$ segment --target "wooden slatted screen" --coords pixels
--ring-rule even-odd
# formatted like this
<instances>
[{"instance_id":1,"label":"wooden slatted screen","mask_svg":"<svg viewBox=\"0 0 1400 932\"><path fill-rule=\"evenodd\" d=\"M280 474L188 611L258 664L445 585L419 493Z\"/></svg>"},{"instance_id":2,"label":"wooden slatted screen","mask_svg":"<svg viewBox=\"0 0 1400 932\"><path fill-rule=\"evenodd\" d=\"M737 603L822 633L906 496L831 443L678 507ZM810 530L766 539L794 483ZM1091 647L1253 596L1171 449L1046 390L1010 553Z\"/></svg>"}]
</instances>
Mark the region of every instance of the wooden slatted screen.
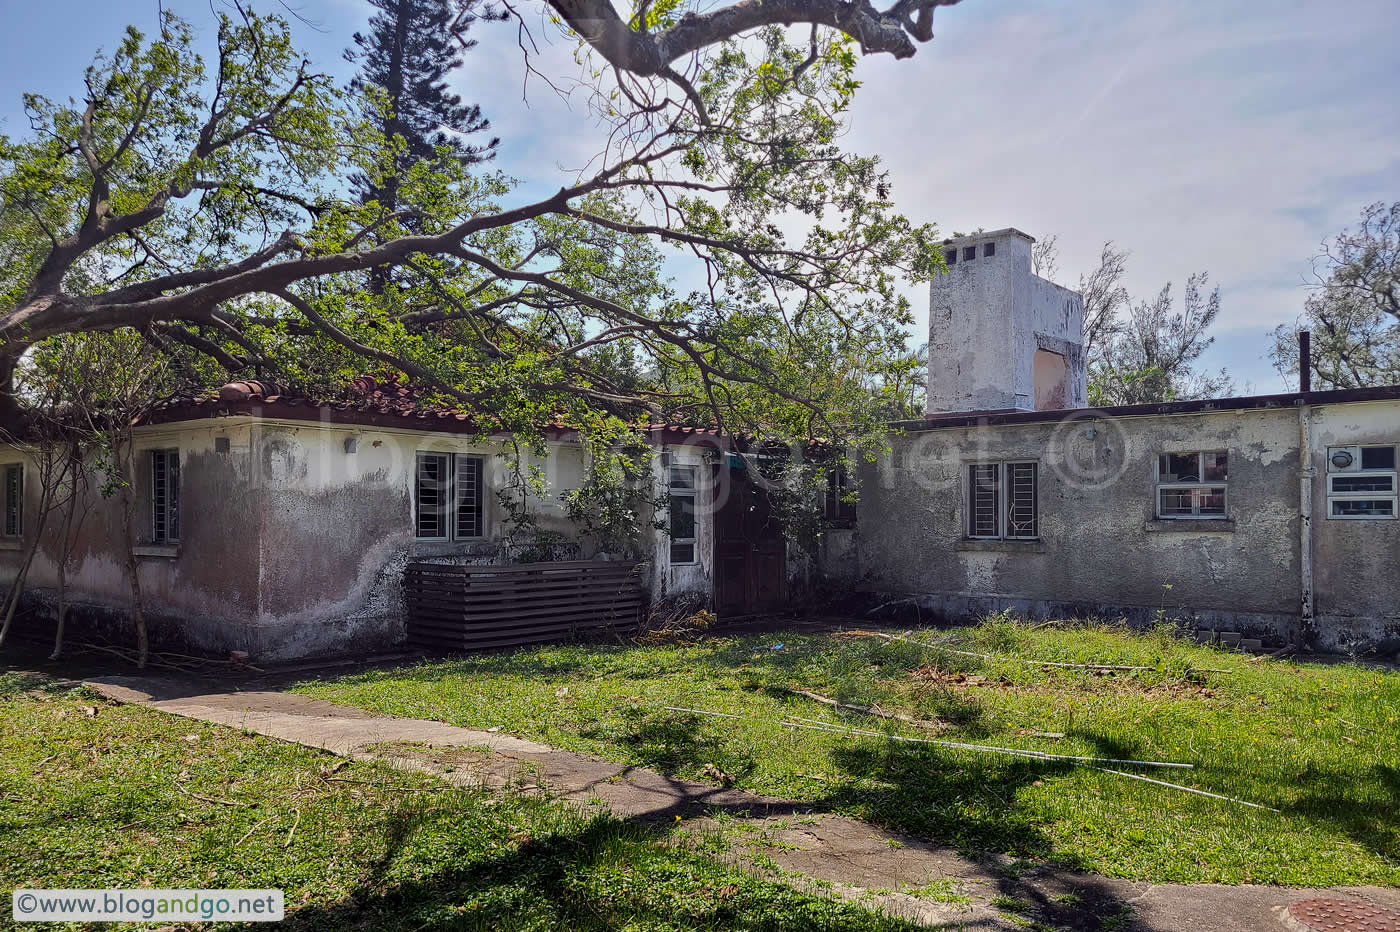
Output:
<instances>
[{"instance_id":1,"label":"wooden slatted screen","mask_svg":"<svg viewBox=\"0 0 1400 932\"><path fill-rule=\"evenodd\" d=\"M405 568L404 589L407 606L407 632L410 641L419 646L457 651L528 644L567 638L587 630L636 625L644 601L637 564L620 562L569 561L495 566L411 563Z\"/></svg>"}]
</instances>

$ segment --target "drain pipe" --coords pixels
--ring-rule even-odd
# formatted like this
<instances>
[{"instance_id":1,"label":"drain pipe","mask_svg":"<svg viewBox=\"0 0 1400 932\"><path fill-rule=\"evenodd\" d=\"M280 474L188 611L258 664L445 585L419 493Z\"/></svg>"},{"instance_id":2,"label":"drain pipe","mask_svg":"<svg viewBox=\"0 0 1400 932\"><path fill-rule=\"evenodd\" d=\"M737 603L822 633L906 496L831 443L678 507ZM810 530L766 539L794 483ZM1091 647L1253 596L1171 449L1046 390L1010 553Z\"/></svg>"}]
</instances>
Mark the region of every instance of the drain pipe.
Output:
<instances>
[{"instance_id":1,"label":"drain pipe","mask_svg":"<svg viewBox=\"0 0 1400 932\"><path fill-rule=\"evenodd\" d=\"M1314 492L1314 475L1311 436L1311 409L1307 399L1310 392L1310 332L1302 331L1299 335L1300 357L1300 386L1301 402L1299 406L1300 522L1300 647L1311 648L1315 638L1313 576L1313 539L1312 528Z\"/></svg>"}]
</instances>

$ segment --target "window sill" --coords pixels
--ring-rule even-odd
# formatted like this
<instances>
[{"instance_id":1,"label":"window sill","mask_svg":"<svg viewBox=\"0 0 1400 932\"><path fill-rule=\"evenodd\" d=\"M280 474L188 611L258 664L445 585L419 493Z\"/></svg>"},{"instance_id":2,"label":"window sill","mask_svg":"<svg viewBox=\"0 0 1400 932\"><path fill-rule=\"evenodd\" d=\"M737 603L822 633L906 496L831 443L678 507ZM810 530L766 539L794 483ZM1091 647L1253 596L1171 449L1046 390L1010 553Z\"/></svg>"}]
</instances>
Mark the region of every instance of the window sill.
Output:
<instances>
[{"instance_id":1,"label":"window sill","mask_svg":"<svg viewBox=\"0 0 1400 932\"><path fill-rule=\"evenodd\" d=\"M485 538L467 540L415 540L410 544L409 553L411 557L467 556L481 555L493 549Z\"/></svg>"},{"instance_id":2,"label":"window sill","mask_svg":"<svg viewBox=\"0 0 1400 932\"><path fill-rule=\"evenodd\" d=\"M1021 553L1046 553L1046 547L1043 540L964 539L963 539L957 543L957 550L964 551L1014 552Z\"/></svg>"},{"instance_id":3,"label":"window sill","mask_svg":"<svg viewBox=\"0 0 1400 932\"><path fill-rule=\"evenodd\" d=\"M1236 520L1225 518L1187 518L1167 519L1156 518L1145 521L1144 529L1149 532L1188 533L1198 534L1209 533L1233 533L1236 528Z\"/></svg>"},{"instance_id":4,"label":"window sill","mask_svg":"<svg viewBox=\"0 0 1400 932\"><path fill-rule=\"evenodd\" d=\"M132 550L133 554L138 557L169 558L177 558L180 554L180 546L176 544L163 545L157 544L143 544L134 546Z\"/></svg>"},{"instance_id":5,"label":"window sill","mask_svg":"<svg viewBox=\"0 0 1400 932\"><path fill-rule=\"evenodd\" d=\"M0 538L0 551L20 551L24 549L24 541L20 538Z\"/></svg>"}]
</instances>

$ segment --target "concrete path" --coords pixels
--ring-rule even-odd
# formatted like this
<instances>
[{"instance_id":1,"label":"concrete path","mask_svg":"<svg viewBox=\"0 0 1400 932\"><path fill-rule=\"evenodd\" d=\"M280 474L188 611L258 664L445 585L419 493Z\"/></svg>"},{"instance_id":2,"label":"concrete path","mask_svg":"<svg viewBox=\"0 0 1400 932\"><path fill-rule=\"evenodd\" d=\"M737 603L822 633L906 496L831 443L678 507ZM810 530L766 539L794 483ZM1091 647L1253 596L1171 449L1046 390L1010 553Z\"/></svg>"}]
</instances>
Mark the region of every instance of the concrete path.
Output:
<instances>
[{"instance_id":1,"label":"concrete path","mask_svg":"<svg viewBox=\"0 0 1400 932\"><path fill-rule=\"evenodd\" d=\"M651 771L557 749L523 739L422 720L395 718L275 690L244 690L203 680L156 676L105 676L85 681L88 686L116 702L140 704L172 714L247 730L359 760L376 760L433 774L458 785L497 787L511 785L668 826L676 838L705 841L706 850L754 869L754 857L776 863L787 883L814 888L824 885L841 897L946 930L1025 930L1027 917L1053 928L1082 930L1135 929L1168 932L1251 932L1283 929L1282 910L1296 900L1325 895L1356 898L1400 911L1400 890L1370 887L1312 890L1251 885L1152 885L1002 861L970 861L949 848L881 830L843 816L812 812L808 806L734 790L676 780ZM924 889L924 896L900 891Z\"/></svg>"}]
</instances>

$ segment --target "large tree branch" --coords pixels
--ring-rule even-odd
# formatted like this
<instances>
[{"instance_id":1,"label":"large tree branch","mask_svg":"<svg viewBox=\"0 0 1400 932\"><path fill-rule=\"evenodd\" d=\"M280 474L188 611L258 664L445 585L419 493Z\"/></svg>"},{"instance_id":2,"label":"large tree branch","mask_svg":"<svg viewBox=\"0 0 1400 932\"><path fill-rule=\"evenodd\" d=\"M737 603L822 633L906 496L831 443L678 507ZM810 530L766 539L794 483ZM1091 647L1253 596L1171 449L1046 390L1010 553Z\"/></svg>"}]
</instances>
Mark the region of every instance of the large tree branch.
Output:
<instances>
[{"instance_id":1,"label":"large tree branch","mask_svg":"<svg viewBox=\"0 0 1400 932\"><path fill-rule=\"evenodd\" d=\"M618 14L610 0L548 0L568 25L613 65L642 76L664 76L673 62L694 52L764 26L804 23L835 28L859 41L863 54L888 53L899 59L911 57L916 51L915 41L927 41L932 37L931 24L934 7L955 5L960 0L900 0L881 12L865 0L744 0L700 14L688 12L672 26L652 33L632 28Z\"/></svg>"}]
</instances>

